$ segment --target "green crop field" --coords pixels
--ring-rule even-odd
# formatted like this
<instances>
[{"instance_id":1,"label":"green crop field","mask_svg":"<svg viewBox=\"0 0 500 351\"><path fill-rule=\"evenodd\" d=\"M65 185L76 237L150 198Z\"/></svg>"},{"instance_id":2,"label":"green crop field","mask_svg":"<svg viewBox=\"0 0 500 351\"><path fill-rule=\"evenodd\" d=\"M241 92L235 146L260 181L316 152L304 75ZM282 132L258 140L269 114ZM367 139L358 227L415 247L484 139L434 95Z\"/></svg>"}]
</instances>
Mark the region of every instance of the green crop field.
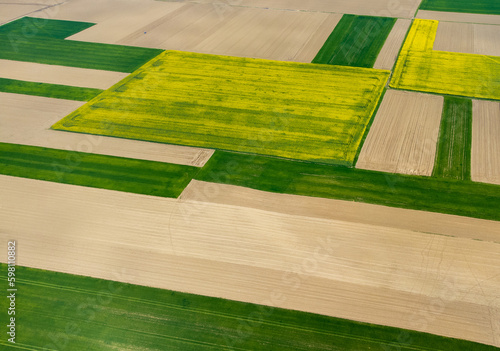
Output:
<instances>
[{"instance_id":1,"label":"green crop field","mask_svg":"<svg viewBox=\"0 0 500 351\"><path fill-rule=\"evenodd\" d=\"M55 149L4 143L0 143L0 174L62 183L151 195L177 198L199 168L194 167L149 161Z\"/></svg>"},{"instance_id":2,"label":"green crop field","mask_svg":"<svg viewBox=\"0 0 500 351\"><path fill-rule=\"evenodd\" d=\"M0 26L0 59L23 61L66 66L124 72L131 72L162 52L164 50L125 46L65 40L64 38L88 27L92 24L81 22L50 20L36 20L28 18L22 18L13 22Z\"/></svg>"},{"instance_id":3,"label":"green crop field","mask_svg":"<svg viewBox=\"0 0 500 351\"><path fill-rule=\"evenodd\" d=\"M43 83L25 81L2 78L0 78L0 92L4 92L47 97L80 101L89 101L103 91L100 89L86 88L62 85Z\"/></svg>"},{"instance_id":4,"label":"green crop field","mask_svg":"<svg viewBox=\"0 0 500 351\"><path fill-rule=\"evenodd\" d=\"M51 128L62 130L192 146L205 147L329 163L352 165L366 127L378 102L390 72L370 69L273 61L256 59L167 51L154 59L140 69L57 123ZM107 127L103 129L102 119L109 121Z\"/></svg>"},{"instance_id":5,"label":"green crop field","mask_svg":"<svg viewBox=\"0 0 500 351\"><path fill-rule=\"evenodd\" d=\"M216 152L201 171L195 178L204 181L237 185L265 191L355 201L404 208L496 220L500 220L500 186L466 181L419 176L400 175L329 165L322 165L253 155L246 155L224 152Z\"/></svg>"},{"instance_id":6,"label":"green crop field","mask_svg":"<svg viewBox=\"0 0 500 351\"><path fill-rule=\"evenodd\" d=\"M445 97L440 129L438 145L435 164L433 172L433 176L466 180L471 180L471 153L472 131L472 100L463 98Z\"/></svg>"},{"instance_id":7,"label":"green crop field","mask_svg":"<svg viewBox=\"0 0 500 351\"><path fill-rule=\"evenodd\" d=\"M500 15L500 2L497 0L423 0L419 8L423 10L444 11L455 12L485 14Z\"/></svg>"},{"instance_id":8,"label":"green crop field","mask_svg":"<svg viewBox=\"0 0 500 351\"><path fill-rule=\"evenodd\" d=\"M340 65L372 68L380 51L386 40L396 21L396 18L347 15L343 15L341 19L329 37L312 62L323 64Z\"/></svg>"},{"instance_id":9,"label":"green crop field","mask_svg":"<svg viewBox=\"0 0 500 351\"><path fill-rule=\"evenodd\" d=\"M9 346L4 336L0 341L2 350L66 350L70 351L93 350L142 350L194 351L213 350L283 351L304 350L352 351L367 350L380 351L396 349L402 351L429 350L452 351L462 350L475 351L494 351L494 347L476 343L406 330L357 322L313 314L159 289L16 266L16 287L18 291L16 301L16 345ZM7 264L0 264L2 274L0 280L7 287ZM2 313L0 318L4 331L9 323L7 313ZM7 299L3 297L2 305L7 312ZM117 272L118 277L127 273Z\"/></svg>"}]
</instances>

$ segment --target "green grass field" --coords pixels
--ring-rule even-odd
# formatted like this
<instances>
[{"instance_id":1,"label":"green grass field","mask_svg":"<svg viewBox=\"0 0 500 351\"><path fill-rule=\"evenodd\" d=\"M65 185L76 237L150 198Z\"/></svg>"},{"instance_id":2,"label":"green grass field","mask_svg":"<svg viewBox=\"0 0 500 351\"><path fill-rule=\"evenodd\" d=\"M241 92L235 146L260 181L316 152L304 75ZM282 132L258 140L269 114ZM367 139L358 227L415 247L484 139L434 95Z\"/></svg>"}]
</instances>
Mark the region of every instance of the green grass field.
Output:
<instances>
[{"instance_id":1,"label":"green grass field","mask_svg":"<svg viewBox=\"0 0 500 351\"><path fill-rule=\"evenodd\" d=\"M27 18L22 18L13 22L0 26L0 59L13 60L85 68L124 72L131 72L162 52L164 50L126 46L64 40L64 38L89 27L91 23L54 20L38 20Z\"/></svg>"},{"instance_id":2,"label":"green grass field","mask_svg":"<svg viewBox=\"0 0 500 351\"><path fill-rule=\"evenodd\" d=\"M43 83L25 81L2 78L0 78L0 92L16 93L19 94L40 96L54 98L81 101L89 101L104 90L98 89L77 87L71 86Z\"/></svg>"},{"instance_id":3,"label":"green grass field","mask_svg":"<svg viewBox=\"0 0 500 351\"><path fill-rule=\"evenodd\" d=\"M174 51L167 51L54 125L54 129L167 143L270 155L279 157L348 165L352 164L367 125L383 91L390 72L370 69L297 63L190 53ZM108 128L103 128L102 119L109 121Z\"/></svg>"},{"instance_id":4,"label":"green grass field","mask_svg":"<svg viewBox=\"0 0 500 351\"><path fill-rule=\"evenodd\" d=\"M463 98L445 97L437 150L433 176L440 177L467 180L471 180L471 153L472 131L472 100Z\"/></svg>"},{"instance_id":5,"label":"green grass field","mask_svg":"<svg viewBox=\"0 0 500 351\"><path fill-rule=\"evenodd\" d=\"M484 14L500 15L500 2L496 0L423 0L420 6L420 9L425 10L441 11Z\"/></svg>"},{"instance_id":6,"label":"green grass field","mask_svg":"<svg viewBox=\"0 0 500 351\"><path fill-rule=\"evenodd\" d=\"M199 168L187 166L101 155L14 144L0 143L0 174L84 186L157 196L176 198L182 192Z\"/></svg>"},{"instance_id":7,"label":"green grass field","mask_svg":"<svg viewBox=\"0 0 500 351\"><path fill-rule=\"evenodd\" d=\"M396 18L347 15L343 15L341 19L329 37L312 62L314 63L372 68L380 51L386 40L396 21Z\"/></svg>"},{"instance_id":8,"label":"green grass field","mask_svg":"<svg viewBox=\"0 0 500 351\"><path fill-rule=\"evenodd\" d=\"M199 174L194 178L204 181L237 185L265 191L355 201L396 207L496 220L500 220L500 186L466 181L419 176L400 175L329 165L323 165L266 157L223 152L216 152Z\"/></svg>"},{"instance_id":9,"label":"green grass field","mask_svg":"<svg viewBox=\"0 0 500 351\"><path fill-rule=\"evenodd\" d=\"M313 314L152 288L16 266L16 347L9 346L5 332L0 341L2 350L56 350L79 351L83 350L186 351L224 350L271 351L303 351L307 350L350 351L368 350L377 351L395 350L408 351L455 351L459 350L478 351L493 351L497 348L476 343L394 328L368 324ZM0 264L2 274L0 280L3 286L7 286L7 264ZM8 323L7 313L2 313L0 319L4 332ZM1 306L6 312L8 300L4 296ZM117 277L126 278L126 273L116 271Z\"/></svg>"}]
</instances>

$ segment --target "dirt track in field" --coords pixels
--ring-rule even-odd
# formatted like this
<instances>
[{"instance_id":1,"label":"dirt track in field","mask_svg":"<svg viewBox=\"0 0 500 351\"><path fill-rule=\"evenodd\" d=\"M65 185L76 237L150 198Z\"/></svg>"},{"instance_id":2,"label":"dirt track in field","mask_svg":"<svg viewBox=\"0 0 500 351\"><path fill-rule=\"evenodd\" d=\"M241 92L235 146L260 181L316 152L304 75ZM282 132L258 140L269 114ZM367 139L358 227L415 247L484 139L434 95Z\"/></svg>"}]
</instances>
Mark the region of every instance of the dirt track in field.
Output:
<instances>
[{"instance_id":1,"label":"dirt track in field","mask_svg":"<svg viewBox=\"0 0 500 351\"><path fill-rule=\"evenodd\" d=\"M403 19L398 19L395 24L385 43L380 52L374 65L374 68L379 69L392 70L409 28L411 24L411 20Z\"/></svg>"},{"instance_id":2,"label":"dirt track in field","mask_svg":"<svg viewBox=\"0 0 500 351\"><path fill-rule=\"evenodd\" d=\"M61 66L9 60L4 60L0 59L0 77L5 78L36 82L82 87L102 89L107 89L127 76L129 73L124 73L90 69Z\"/></svg>"},{"instance_id":3,"label":"dirt track in field","mask_svg":"<svg viewBox=\"0 0 500 351\"><path fill-rule=\"evenodd\" d=\"M481 14L463 13L449 12L435 11L419 10L416 16L416 18L436 20L440 21L457 22L479 23L482 24L493 24L500 25L500 15L489 15Z\"/></svg>"},{"instance_id":4,"label":"dirt track in field","mask_svg":"<svg viewBox=\"0 0 500 351\"><path fill-rule=\"evenodd\" d=\"M497 39L500 38L500 25L488 25L468 23L442 22L439 23L433 50L487 55L496 56L500 56L500 41Z\"/></svg>"},{"instance_id":5,"label":"dirt track in field","mask_svg":"<svg viewBox=\"0 0 500 351\"><path fill-rule=\"evenodd\" d=\"M263 303L368 322L412 329L499 345L497 323L500 314L497 297L500 281L498 274L500 244L457 237L420 233L413 230L392 227L388 216L385 225L358 223L353 220L329 219L272 211L281 207L281 202L245 207L228 203L223 199L216 203L158 198L12 177L0 176L1 207L1 242L15 238L18 243L18 264L39 268L116 280L115 272L125 270L122 280L127 282L257 303ZM274 292L285 296L278 304L268 301ZM485 224L498 229L498 223L485 220ZM233 189L232 199L239 198L238 191ZM221 192L232 191L222 187Z\"/></svg>"},{"instance_id":6,"label":"dirt track in field","mask_svg":"<svg viewBox=\"0 0 500 351\"><path fill-rule=\"evenodd\" d=\"M83 102L7 93L0 93L0 142L4 142L78 151L133 158L197 166L202 167L213 153L213 150L146 142L116 138L50 130L50 126L85 103Z\"/></svg>"},{"instance_id":7,"label":"dirt track in field","mask_svg":"<svg viewBox=\"0 0 500 351\"><path fill-rule=\"evenodd\" d=\"M357 168L396 173L431 176L433 168L439 131L443 102L443 97L435 95L393 90L387 90L361 151L356 166Z\"/></svg>"},{"instance_id":8,"label":"dirt track in field","mask_svg":"<svg viewBox=\"0 0 500 351\"><path fill-rule=\"evenodd\" d=\"M472 144L471 171L472 180L487 183L500 184L500 142L499 138L500 132L500 103L491 101L473 100L473 113Z\"/></svg>"}]
</instances>

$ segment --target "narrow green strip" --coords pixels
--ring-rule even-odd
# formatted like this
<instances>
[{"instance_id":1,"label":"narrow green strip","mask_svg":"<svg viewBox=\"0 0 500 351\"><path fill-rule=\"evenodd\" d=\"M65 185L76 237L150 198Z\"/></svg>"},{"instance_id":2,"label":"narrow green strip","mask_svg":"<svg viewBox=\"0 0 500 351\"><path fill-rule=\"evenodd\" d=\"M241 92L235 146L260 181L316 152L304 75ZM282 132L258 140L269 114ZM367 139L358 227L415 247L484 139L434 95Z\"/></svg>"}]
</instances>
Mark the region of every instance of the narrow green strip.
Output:
<instances>
[{"instance_id":1,"label":"narrow green strip","mask_svg":"<svg viewBox=\"0 0 500 351\"><path fill-rule=\"evenodd\" d=\"M372 68L376 59L396 21L396 18L348 15L344 15L331 34L312 62L315 63Z\"/></svg>"},{"instance_id":2,"label":"narrow green strip","mask_svg":"<svg viewBox=\"0 0 500 351\"><path fill-rule=\"evenodd\" d=\"M230 350L267 351L324 350L351 351L368 350L377 351L390 350L413 351L417 350L450 351L462 350L479 351L492 351L498 348L477 343L395 328L363 323L308 313L177 292L86 277L28 268L17 266L16 271L16 345L26 349L103 350L178 350L215 351ZM0 264L0 282L7 289L7 264ZM0 316L0 322L6 332L10 316L3 312ZM286 298L286 291L281 294L274 294L269 298L277 301ZM9 300L4 297L1 304L7 312ZM7 336L5 332L0 345L8 345ZM127 274L117 273L117 277L128 280Z\"/></svg>"},{"instance_id":3,"label":"narrow green strip","mask_svg":"<svg viewBox=\"0 0 500 351\"><path fill-rule=\"evenodd\" d=\"M497 0L423 0L420 6L420 10L443 11L453 12L468 13L486 14L495 15L500 15L500 2Z\"/></svg>"},{"instance_id":4,"label":"narrow green strip","mask_svg":"<svg viewBox=\"0 0 500 351\"><path fill-rule=\"evenodd\" d=\"M355 201L404 208L496 220L500 220L500 186L496 185L429 177L391 174L336 166L324 165L259 156L217 151L196 178L204 181L237 185L265 191Z\"/></svg>"},{"instance_id":5,"label":"narrow green strip","mask_svg":"<svg viewBox=\"0 0 500 351\"><path fill-rule=\"evenodd\" d=\"M81 101L88 101L102 92L103 90L99 89L87 88L62 85L54 84L33 82L9 79L4 78L0 78L0 92L16 93L19 94L40 96L54 98Z\"/></svg>"},{"instance_id":6,"label":"narrow green strip","mask_svg":"<svg viewBox=\"0 0 500 351\"><path fill-rule=\"evenodd\" d=\"M0 174L77 185L142 194L177 198L198 170L196 167L102 155L14 144L0 143ZM101 137L89 136L88 144L91 149L93 145L98 145Z\"/></svg>"},{"instance_id":7,"label":"narrow green strip","mask_svg":"<svg viewBox=\"0 0 500 351\"><path fill-rule=\"evenodd\" d=\"M13 36L22 36L30 39L37 38L45 38L64 39L72 35L91 27L95 25L94 23L71 21L29 17L24 17L0 26L0 34L9 34Z\"/></svg>"},{"instance_id":8,"label":"narrow green strip","mask_svg":"<svg viewBox=\"0 0 500 351\"><path fill-rule=\"evenodd\" d=\"M433 176L447 178L466 180L471 180L471 153L472 131L472 100L464 98L452 97L445 96L444 105L439 135L439 139L434 169Z\"/></svg>"}]
</instances>

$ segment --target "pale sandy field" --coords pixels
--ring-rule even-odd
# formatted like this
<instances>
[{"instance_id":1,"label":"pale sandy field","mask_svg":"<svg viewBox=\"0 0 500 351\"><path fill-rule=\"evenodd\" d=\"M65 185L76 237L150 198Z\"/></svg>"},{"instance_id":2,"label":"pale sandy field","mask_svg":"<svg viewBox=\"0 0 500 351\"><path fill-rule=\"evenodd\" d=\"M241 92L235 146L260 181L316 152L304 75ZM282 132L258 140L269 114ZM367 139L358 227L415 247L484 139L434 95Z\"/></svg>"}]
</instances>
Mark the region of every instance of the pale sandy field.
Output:
<instances>
[{"instance_id":1,"label":"pale sandy field","mask_svg":"<svg viewBox=\"0 0 500 351\"><path fill-rule=\"evenodd\" d=\"M401 327L499 345L498 321L500 311L497 298L500 281L497 268L500 263L500 244L449 236L428 234L406 229L392 227L389 219L385 226L290 214L229 204L159 198L4 176L0 176L1 207L0 220L0 241L16 239L18 264L139 284L301 310L374 323ZM491 225L498 230L498 222L485 221L485 225Z\"/></svg>"},{"instance_id":2,"label":"pale sandy field","mask_svg":"<svg viewBox=\"0 0 500 351\"><path fill-rule=\"evenodd\" d=\"M405 19L398 19L395 24L391 32L387 38L374 64L373 68L379 69L392 70L407 33L411 24L411 20Z\"/></svg>"},{"instance_id":3,"label":"pale sandy field","mask_svg":"<svg viewBox=\"0 0 500 351\"><path fill-rule=\"evenodd\" d=\"M416 16L416 18L436 20L440 21L457 22L464 22L484 24L491 24L500 25L500 15L473 14L469 13L443 12L439 11L435 11L419 10Z\"/></svg>"},{"instance_id":4,"label":"pale sandy field","mask_svg":"<svg viewBox=\"0 0 500 351\"><path fill-rule=\"evenodd\" d=\"M0 93L0 142L4 142L78 151L117 156L173 163L202 167L214 152L212 150L138 141L116 138L50 130L50 126L85 103L83 102L7 93Z\"/></svg>"},{"instance_id":5,"label":"pale sandy field","mask_svg":"<svg viewBox=\"0 0 500 351\"><path fill-rule=\"evenodd\" d=\"M435 50L466 53L487 55L496 56L500 56L500 25L490 25L467 23L445 22L439 22L433 49Z\"/></svg>"},{"instance_id":6,"label":"pale sandy field","mask_svg":"<svg viewBox=\"0 0 500 351\"><path fill-rule=\"evenodd\" d=\"M129 73L124 73L90 69L61 66L36 63L0 59L0 77L5 78L36 82L65 85L90 88L107 89L127 76Z\"/></svg>"},{"instance_id":7,"label":"pale sandy field","mask_svg":"<svg viewBox=\"0 0 500 351\"><path fill-rule=\"evenodd\" d=\"M387 90L361 151L356 166L358 168L388 172L430 176L433 169L443 105L443 96L393 90Z\"/></svg>"},{"instance_id":8,"label":"pale sandy field","mask_svg":"<svg viewBox=\"0 0 500 351\"><path fill-rule=\"evenodd\" d=\"M11 2L7 3L0 3L0 25L2 25L25 15L33 13L33 12L44 8L44 5L31 2L29 3L16 3Z\"/></svg>"},{"instance_id":9,"label":"pale sandy field","mask_svg":"<svg viewBox=\"0 0 500 351\"><path fill-rule=\"evenodd\" d=\"M299 12L240 7L231 7L223 15L214 4L180 3L163 3L165 7L161 12L147 11L127 14L137 19L132 26L126 26L122 18L111 16L95 26L67 38L74 40L108 43L216 54L302 62L311 62L335 27L342 15L338 14Z\"/></svg>"},{"instance_id":10,"label":"pale sandy field","mask_svg":"<svg viewBox=\"0 0 500 351\"><path fill-rule=\"evenodd\" d=\"M499 137L500 133L500 103L491 101L473 100L473 114L472 145L471 172L472 180L481 182L499 184L500 186L500 141Z\"/></svg>"}]
</instances>

